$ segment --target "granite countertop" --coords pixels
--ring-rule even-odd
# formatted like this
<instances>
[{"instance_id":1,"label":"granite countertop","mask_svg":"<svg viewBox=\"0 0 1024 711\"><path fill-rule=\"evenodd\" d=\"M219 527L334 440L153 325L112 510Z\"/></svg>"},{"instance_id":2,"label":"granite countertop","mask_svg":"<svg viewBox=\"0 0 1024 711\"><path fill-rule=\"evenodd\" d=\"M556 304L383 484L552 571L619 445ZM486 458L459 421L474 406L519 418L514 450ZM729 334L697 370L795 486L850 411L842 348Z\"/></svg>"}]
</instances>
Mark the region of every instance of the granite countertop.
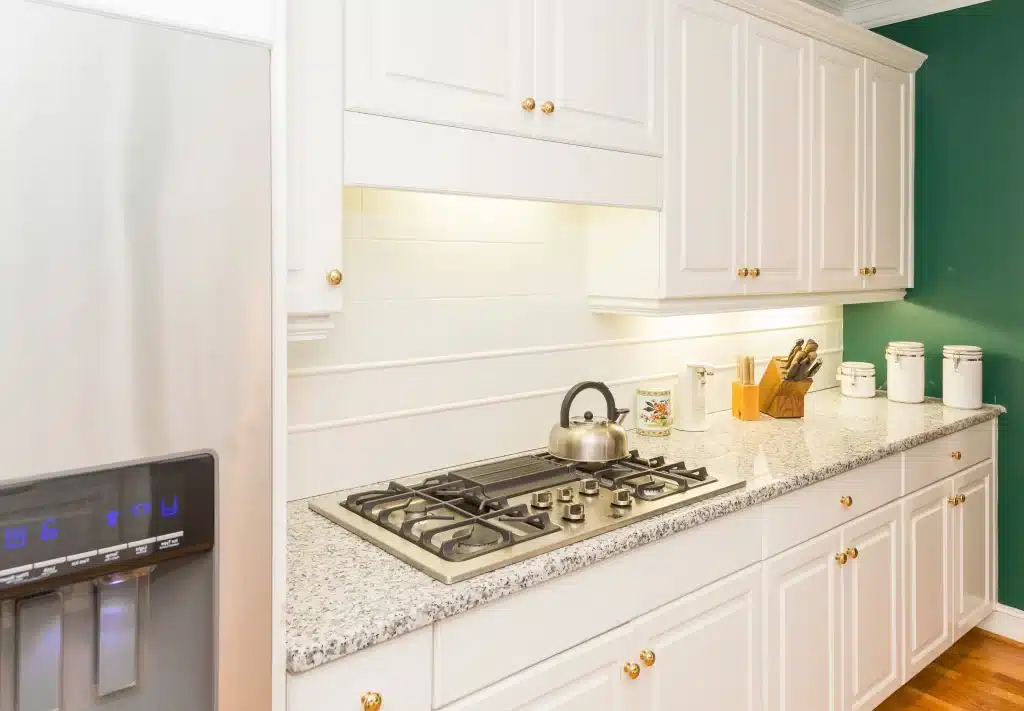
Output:
<instances>
[{"instance_id":1,"label":"granite countertop","mask_svg":"<svg viewBox=\"0 0 1024 711\"><path fill-rule=\"evenodd\" d=\"M287 671L294 673L305 671L357 651L659 539L1004 414L1004 407L989 405L974 411L948 409L935 399L918 405L891 403L882 396L867 400L844 398L834 389L809 395L803 420L773 420L763 416L759 422L739 422L728 411L710 416L710 431L699 433L674 432L670 437L652 439L631 434L631 445L646 457L665 455L668 460L684 459L690 464L707 466L713 473L746 479L746 488L684 507L456 584L446 586L308 509L306 501L291 502L288 509L288 563L286 626Z\"/></svg>"}]
</instances>

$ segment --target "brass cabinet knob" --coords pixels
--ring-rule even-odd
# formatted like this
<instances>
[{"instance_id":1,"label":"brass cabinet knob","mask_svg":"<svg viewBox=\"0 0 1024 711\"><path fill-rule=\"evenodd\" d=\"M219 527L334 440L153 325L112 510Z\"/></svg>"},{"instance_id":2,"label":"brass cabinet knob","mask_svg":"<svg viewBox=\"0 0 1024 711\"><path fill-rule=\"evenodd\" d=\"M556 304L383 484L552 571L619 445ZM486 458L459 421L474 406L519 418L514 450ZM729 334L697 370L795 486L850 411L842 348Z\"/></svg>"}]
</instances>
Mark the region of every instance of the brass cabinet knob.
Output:
<instances>
[{"instance_id":1,"label":"brass cabinet knob","mask_svg":"<svg viewBox=\"0 0 1024 711\"><path fill-rule=\"evenodd\" d=\"M742 277L746 277L750 274L750 270L744 267L745 268L739 268L737 272L738 276Z\"/></svg>"},{"instance_id":2,"label":"brass cabinet knob","mask_svg":"<svg viewBox=\"0 0 1024 711\"><path fill-rule=\"evenodd\" d=\"M523 109L529 112L533 111L536 107L536 103L533 97L528 97L522 101L521 105Z\"/></svg>"},{"instance_id":3,"label":"brass cabinet knob","mask_svg":"<svg viewBox=\"0 0 1024 711\"><path fill-rule=\"evenodd\" d=\"M949 496L947 500L950 505L954 506L954 507L959 505L960 501L958 496Z\"/></svg>"},{"instance_id":4,"label":"brass cabinet knob","mask_svg":"<svg viewBox=\"0 0 1024 711\"><path fill-rule=\"evenodd\" d=\"M964 504L966 501L966 497L965 495L961 493L956 497L959 504Z\"/></svg>"},{"instance_id":5,"label":"brass cabinet knob","mask_svg":"<svg viewBox=\"0 0 1024 711\"><path fill-rule=\"evenodd\" d=\"M749 270L750 276L756 278L760 276L761 271L760 269L755 267Z\"/></svg>"},{"instance_id":6,"label":"brass cabinet knob","mask_svg":"<svg viewBox=\"0 0 1024 711\"><path fill-rule=\"evenodd\" d=\"M541 106L541 110L546 114L551 114L555 111L555 106L553 102L549 101L545 101Z\"/></svg>"},{"instance_id":7,"label":"brass cabinet knob","mask_svg":"<svg viewBox=\"0 0 1024 711\"><path fill-rule=\"evenodd\" d=\"M650 667L654 665L656 660L656 654L651 650L642 650L640 654L640 659L646 667Z\"/></svg>"},{"instance_id":8,"label":"brass cabinet knob","mask_svg":"<svg viewBox=\"0 0 1024 711\"><path fill-rule=\"evenodd\" d=\"M867 276L870 272L869 268L865 267L863 267L859 269L859 271L860 275L865 276Z\"/></svg>"},{"instance_id":9,"label":"brass cabinet knob","mask_svg":"<svg viewBox=\"0 0 1024 711\"><path fill-rule=\"evenodd\" d=\"M849 495L841 497L840 502L844 508L851 508L853 504L853 498Z\"/></svg>"},{"instance_id":10,"label":"brass cabinet knob","mask_svg":"<svg viewBox=\"0 0 1024 711\"><path fill-rule=\"evenodd\" d=\"M955 451L951 453L951 455L952 459L958 461L962 460L962 452L958 451Z\"/></svg>"},{"instance_id":11,"label":"brass cabinet knob","mask_svg":"<svg viewBox=\"0 0 1024 711\"><path fill-rule=\"evenodd\" d=\"M361 700L363 711L379 711L382 707L382 696L376 692L368 692L362 695Z\"/></svg>"},{"instance_id":12,"label":"brass cabinet knob","mask_svg":"<svg viewBox=\"0 0 1024 711\"><path fill-rule=\"evenodd\" d=\"M854 547L849 547L846 552L847 556L851 559L857 559L859 554L858 548Z\"/></svg>"},{"instance_id":13,"label":"brass cabinet knob","mask_svg":"<svg viewBox=\"0 0 1024 711\"><path fill-rule=\"evenodd\" d=\"M632 662L628 662L624 665L623 670L630 679L637 679L640 674L640 666Z\"/></svg>"},{"instance_id":14,"label":"brass cabinet knob","mask_svg":"<svg viewBox=\"0 0 1024 711\"><path fill-rule=\"evenodd\" d=\"M328 283L332 286L336 286L340 285L343 279L343 276L341 271L337 269L333 269L328 272L327 277Z\"/></svg>"},{"instance_id":15,"label":"brass cabinet knob","mask_svg":"<svg viewBox=\"0 0 1024 711\"><path fill-rule=\"evenodd\" d=\"M870 268L870 274L872 275L876 275L877 273L877 268L873 266L873 267Z\"/></svg>"},{"instance_id":16,"label":"brass cabinet knob","mask_svg":"<svg viewBox=\"0 0 1024 711\"><path fill-rule=\"evenodd\" d=\"M835 559L840 566L845 565L848 561L848 554L845 552L840 552L835 555Z\"/></svg>"}]
</instances>

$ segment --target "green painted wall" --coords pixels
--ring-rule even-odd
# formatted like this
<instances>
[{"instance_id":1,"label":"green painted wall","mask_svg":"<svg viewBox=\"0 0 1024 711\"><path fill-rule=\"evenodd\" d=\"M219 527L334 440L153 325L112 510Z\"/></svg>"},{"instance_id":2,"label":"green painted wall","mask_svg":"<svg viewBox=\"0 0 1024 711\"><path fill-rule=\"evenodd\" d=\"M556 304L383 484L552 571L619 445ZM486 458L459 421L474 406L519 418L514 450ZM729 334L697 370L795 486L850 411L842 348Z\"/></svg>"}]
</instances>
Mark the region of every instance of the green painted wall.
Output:
<instances>
[{"instance_id":1,"label":"green painted wall","mask_svg":"<svg viewBox=\"0 0 1024 711\"><path fill-rule=\"evenodd\" d=\"M927 394L941 397L941 346L960 342L984 348L984 401L1006 405L1010 413L1000 421L999 444L999 602L1024 610L1024 376L1024 0L993 0L985 3L880 28L879 33L930 55L917 76L915 199L915 285L905 303L845 306L844 359L871 361L884 373L884 347L889 340L913 340L925 343Z\"/></svg>"}]
</instances>

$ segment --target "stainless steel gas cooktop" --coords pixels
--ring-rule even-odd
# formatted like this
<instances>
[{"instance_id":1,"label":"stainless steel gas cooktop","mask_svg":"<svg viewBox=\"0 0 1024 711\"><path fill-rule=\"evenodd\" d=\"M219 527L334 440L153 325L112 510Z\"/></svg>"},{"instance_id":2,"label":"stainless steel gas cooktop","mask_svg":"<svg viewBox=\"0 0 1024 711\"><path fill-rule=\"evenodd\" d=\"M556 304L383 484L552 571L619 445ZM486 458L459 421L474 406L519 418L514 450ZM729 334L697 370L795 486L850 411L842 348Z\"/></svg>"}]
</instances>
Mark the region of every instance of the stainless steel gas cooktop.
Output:
<instances>
[{"instance_id":1,"label":"stainless steel gas cooktop","mask_svg":"<svg viewBox=\"0 0 1024 711\"><path fill-rule=\"evenodd\" d=\"M663 457L643 460L634 449L627 460L596 464L569 463L544 454L527 455L491 462L428 477L413 483L394 483L321 497L310 502L310 508L444 583L454 583L697 501L744 487L745 481L716 479L703 467L688 469L683 462L666 463Z\"/></svg>"}]
</instances>

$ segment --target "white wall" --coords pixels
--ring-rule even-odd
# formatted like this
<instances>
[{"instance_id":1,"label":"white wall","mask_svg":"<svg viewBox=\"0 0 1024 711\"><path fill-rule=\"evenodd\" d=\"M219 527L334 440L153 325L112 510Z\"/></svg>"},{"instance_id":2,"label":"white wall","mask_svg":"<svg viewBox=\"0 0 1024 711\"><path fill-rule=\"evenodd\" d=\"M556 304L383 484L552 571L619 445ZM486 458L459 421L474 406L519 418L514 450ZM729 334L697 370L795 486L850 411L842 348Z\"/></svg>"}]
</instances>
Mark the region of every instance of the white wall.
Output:
<instances>
[{"instance_id":1,"label":"white wall","mask_svg":"<svg viewBox=\"0 0 1024 711\"><path fill-rule=\"evenodd\" d=\"M788 351L796 337L815 337L827 359L815 387L832 387L837 363L841 361L842 307L826 307L654 319L591 314L585 304L586 221L613 217L625 226L650 219L650 212L603 208L348 188L344 193L346 306L327 341L292 344L289 351L289 499L294 499L543 446L564 392L577 381L594 378L609 383L621 406L633 408L632 392L641 385L670 382L685 360L709 361L723 370L712 380L711 408L727 409L735 355L745 353L762 358ZM591 392L578 404L600 411Z\"/></svg>"}]
</instances>

